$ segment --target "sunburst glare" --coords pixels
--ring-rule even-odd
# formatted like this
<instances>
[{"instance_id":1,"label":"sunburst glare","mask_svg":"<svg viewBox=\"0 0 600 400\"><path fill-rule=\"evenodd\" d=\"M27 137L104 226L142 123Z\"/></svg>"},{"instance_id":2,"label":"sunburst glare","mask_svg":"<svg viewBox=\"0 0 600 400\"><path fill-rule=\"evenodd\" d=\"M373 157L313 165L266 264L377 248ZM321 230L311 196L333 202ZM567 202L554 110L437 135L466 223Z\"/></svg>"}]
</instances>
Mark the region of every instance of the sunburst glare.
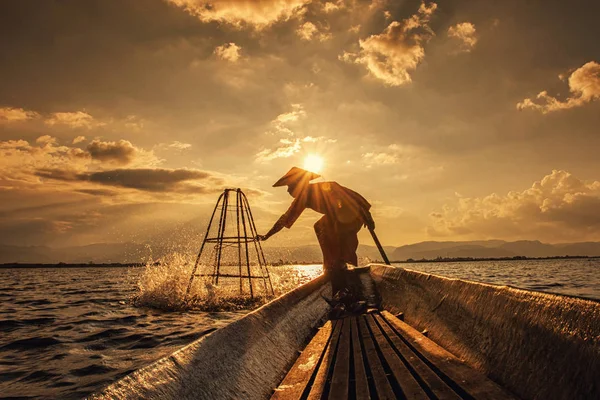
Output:
<instances>
[{"instance_id":1,"label":"sunburst glare","mask_svg":"<svg viewBox=\"0 0 600 400\"><path fill-rule=\"evenodd\" d=\"M314 154L310 154L308 155L307 155L304 161L304 169L315 173L319 173L322 171L324 164L324 160L321 156Z\"/></svg>"}]
</instances>

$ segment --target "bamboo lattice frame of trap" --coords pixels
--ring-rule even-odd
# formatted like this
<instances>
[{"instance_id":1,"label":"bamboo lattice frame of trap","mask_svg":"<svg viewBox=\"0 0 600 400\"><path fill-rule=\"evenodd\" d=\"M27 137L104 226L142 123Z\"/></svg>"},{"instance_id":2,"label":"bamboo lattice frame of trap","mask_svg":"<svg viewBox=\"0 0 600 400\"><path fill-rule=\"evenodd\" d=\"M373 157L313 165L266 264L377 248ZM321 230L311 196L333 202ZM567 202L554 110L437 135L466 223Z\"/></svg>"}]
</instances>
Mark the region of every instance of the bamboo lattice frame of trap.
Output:
<instances>
[{"instance_id":1,"label":"bamboo lattice frame of trap","mask_svg":"<svg viewBox=\"0 0 600 400\"><path fill-rule=\"evenodd\" d=\"M218 199L212 214L190 278L186 293L186 299L190 291L194 278L198 276L212 277L214 284L219 284L219 278L239 278L240 293L243 293L243 282L247 278L251 298L254 297L253 279L263 279L265 293L273 295L274 291L261 244L257 239L257 232L251 209L246 196L240 188L235 189L225 189ZM223 247L237 245L238 263L238 275L221 273ZM212 274L196 274L206 243L215 243L216 254ZM226 227L228 220L228 208L232 191L235 195L235 208L236 236L225 236ZM251 274L251 268L249 243L253 243L257 254L258 274ZM220 212L217 233L217 237L208 237L216 214L220 208ZM245 258L246 275L243 271L243 260Z\"/></svg>"}]
</instances>

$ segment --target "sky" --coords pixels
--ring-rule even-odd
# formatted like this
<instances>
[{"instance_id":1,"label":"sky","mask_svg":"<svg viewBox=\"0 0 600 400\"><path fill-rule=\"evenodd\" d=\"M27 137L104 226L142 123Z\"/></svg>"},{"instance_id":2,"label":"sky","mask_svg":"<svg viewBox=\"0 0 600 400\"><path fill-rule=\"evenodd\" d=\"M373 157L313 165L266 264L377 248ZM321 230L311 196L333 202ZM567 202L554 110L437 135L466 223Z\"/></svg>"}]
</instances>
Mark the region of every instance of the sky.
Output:
<instances>
[{"instance_id":1,"label":"sky","mask_svg":"<svg viewBox=\"0 0 600 400\"><path fill-rule=\"evenodd\" d=\"M318 155L325 160L321 180L336 181L362 194L370 201L381 243L395 246L428 240L498 239L555 242L600 241L600 44L599 3L592 1L439 1L333 0L329 2L302 0L125 0L47 1L6 0L0 3L0 244L17 245L79 246L95 243L198 241L218 197L225 187L240 187L247 193L260 233L266 232L292 201L285 189L270 186L293 166L302 166L307 155ZM316 243L312 227L320 215L307 210L292 229L283 231L269 241L286 246ZM361 232L361 243L373 244L366 233Z\"/></svg>"}]
</instances>

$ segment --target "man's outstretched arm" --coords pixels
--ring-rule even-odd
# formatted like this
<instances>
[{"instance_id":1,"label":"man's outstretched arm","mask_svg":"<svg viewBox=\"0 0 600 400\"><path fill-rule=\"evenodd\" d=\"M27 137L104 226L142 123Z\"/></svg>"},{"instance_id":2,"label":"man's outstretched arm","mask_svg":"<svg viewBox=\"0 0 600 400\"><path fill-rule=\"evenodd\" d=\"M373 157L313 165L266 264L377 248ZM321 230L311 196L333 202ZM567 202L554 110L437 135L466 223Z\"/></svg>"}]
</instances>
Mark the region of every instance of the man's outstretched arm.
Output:
<instances>
[{"instance_id":1,"label":"man's outstretched arm","mask_svg":"<svg viewBox=\"0 0 600 400\"><path fill-rule=\"evenodd\" d=\"M270 237L278 232L285 227L290 228L302 213L305 207L304 204L297 199L295 199L292 203L288 210L282 215L268 232L264 235L257 235L257 239L262 241L266 240Z\"/></svg>"},{"instance_id":2,"label":"man's outstretched arm","mask_svg":"<svg viewBox=\"0 0 600 400\"><path fill-rule=\"evenodd\" d=\"M266 240L273 235L279 232L284 226L285 228L287 217L286 219L286 214L283 214L277 221L269 231L264 235L258 235L257 238L258 240L262 241Z\"/></svg>"}]
</instances>

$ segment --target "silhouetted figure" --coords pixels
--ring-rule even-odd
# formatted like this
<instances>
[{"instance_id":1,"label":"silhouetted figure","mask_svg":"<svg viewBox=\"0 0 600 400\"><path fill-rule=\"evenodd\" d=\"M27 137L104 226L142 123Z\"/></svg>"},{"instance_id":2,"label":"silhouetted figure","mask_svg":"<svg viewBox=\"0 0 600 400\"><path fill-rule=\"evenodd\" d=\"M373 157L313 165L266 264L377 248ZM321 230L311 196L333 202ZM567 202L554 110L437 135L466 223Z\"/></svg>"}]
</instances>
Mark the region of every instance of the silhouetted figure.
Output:
<instances>
[{"instance_id":1,"label":"silhouetted figure","mask_svg":"<svg viewBox=\"0 0 600 400\"><path fill-rule=\"evenodd\" d=\"M265 236L259 235L258 240L265 240L280 231L283 227L290 228L307 207L324 215L315 223L314 227L323 255L323 261L324 273L331 278L334 296L339 290L347 287L346 277L344 272L347 268L346 263L357 266L357 257L356 252L358 245L357 234L363 225L374 230L374 222L369 210L371 205L359 194L334 182L328 182L310 183L310 181L321 176L294 166L290 171L275 183L273 187L288 185L288 192L294 199L290 207L277 221Z\"/></svg>"}]
</instances>

